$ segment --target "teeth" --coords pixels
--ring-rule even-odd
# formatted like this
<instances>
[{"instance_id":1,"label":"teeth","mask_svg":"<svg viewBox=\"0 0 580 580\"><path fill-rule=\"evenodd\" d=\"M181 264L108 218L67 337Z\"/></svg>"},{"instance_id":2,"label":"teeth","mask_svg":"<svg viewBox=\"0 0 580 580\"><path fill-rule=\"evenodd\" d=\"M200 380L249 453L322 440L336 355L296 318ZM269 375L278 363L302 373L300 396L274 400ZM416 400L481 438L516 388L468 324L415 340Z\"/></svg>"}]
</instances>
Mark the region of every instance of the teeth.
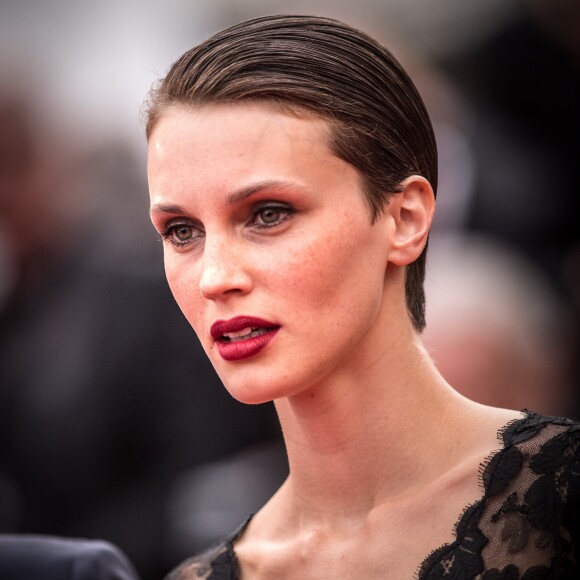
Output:
<instances>
[{"instance_id":1,"label":"teeth","mask_svg":"<svg viewBox=\"0 0 580 580\"><path fill-rule=\"evenodd\" d=\"M223 336L230 339L234 339L251 333L252 331L252 327L248 327L236 332L226 333L225 332Z\"/></svg>"},{"instance_id":2,"label":"teeth","mask_svg":"<svg viewBox=\"0 0 580 580\"><path fill-rule=\"evenodd\" d=\"M224 333L222 337L232 342L238 341L257 336L264 334L268 330L264 328L254 328L248 327L236 332Z\"/></svg>"}]
</instances>

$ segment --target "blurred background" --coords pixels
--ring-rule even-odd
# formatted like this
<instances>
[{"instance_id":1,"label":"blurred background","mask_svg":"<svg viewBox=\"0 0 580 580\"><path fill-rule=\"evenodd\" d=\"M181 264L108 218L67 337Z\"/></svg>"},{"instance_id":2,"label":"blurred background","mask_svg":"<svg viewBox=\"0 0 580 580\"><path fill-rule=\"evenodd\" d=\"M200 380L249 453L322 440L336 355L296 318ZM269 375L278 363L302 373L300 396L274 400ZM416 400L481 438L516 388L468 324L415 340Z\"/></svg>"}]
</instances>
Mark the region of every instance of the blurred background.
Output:
<instances>
[{"instance_id":1,"label":"blurred background","mask_svg":"<svg viewBox=\"0 0 580 580\"><path fill-rule=\"evenodd\" d=\"M234 402L224 391L168 291L163 275L160 244L148 222L144 138L139 109L150 87L184 51L221 28L247 18L270 13L309 13L340 18L371 33L390 47L415 80L434 121L440 153L439 201L427 272L427 346L444 375L459 390L484 403L574 417L579 414L580 233L578 225L580 190L580 4L575 0L380 0L336 1L214 0L210 3L180 0L104 0L93 5L65 0L0 0L0 531L108 538L126 551L145 580L158 579L183 558L230 531L270 495L287 471L272 406L246 407Z\"/></svg>"}]
</instances>

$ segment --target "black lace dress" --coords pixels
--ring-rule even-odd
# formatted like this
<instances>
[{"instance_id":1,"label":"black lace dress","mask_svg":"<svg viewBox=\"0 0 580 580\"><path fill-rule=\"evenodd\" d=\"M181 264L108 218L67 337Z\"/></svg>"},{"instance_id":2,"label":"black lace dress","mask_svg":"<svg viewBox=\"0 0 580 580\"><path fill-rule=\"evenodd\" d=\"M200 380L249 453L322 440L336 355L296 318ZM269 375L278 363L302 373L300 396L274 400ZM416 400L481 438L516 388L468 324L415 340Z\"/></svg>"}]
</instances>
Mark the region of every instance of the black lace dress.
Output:
<instances>
[{"instance_id":1,"label":"black lace dress","mask_svg":"<svg viewBox=\"0 0 580 580\"><path fill-rule=\"evenodd\" d=\"M456 525L456 540L432 552L418 568L418 580L452 579L509 580L580 579L580 567L576 564L580 555L580 424L566 419L546 417L525 411L524 417L508 424L502 431L503 447L480 469L484 491L482 499L466 509ZM184 562L169 575L166 580L239 580L239 569L233 545L248 523L249 518L240 528L213 548Z\"/></svg>"}]
</instances>

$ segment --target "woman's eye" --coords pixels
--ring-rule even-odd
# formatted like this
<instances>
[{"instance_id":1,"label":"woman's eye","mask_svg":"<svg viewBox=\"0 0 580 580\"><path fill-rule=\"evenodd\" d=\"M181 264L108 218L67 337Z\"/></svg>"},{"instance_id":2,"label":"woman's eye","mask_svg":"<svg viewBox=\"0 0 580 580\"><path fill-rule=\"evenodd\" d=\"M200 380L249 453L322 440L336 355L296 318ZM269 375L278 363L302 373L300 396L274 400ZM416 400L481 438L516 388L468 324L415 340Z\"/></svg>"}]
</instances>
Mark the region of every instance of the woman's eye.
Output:
<instances>
[{"instance_id":1,"label":"woman's eye","mask_svg":"<svg viewBox=\"0 0 580 580\"><path fill-rule=\"evenodd\" d=\"M163 239L177 247L181 247L191 243L195 242L202 237L202 232L197 228L189 224L174 224L168 226L162 235Z\"/></svg>"},{"instance_id":2,"label":"woman's eye","mask_svg":"<svg viewBox=\"0 0 580 580\"><path fill-rule=\"evenodd\" d=\"M292 211L289 207L275 206L268 206L260 208L255 212L253 221L255 226L262 227L272 227L288 219L292 215Z\"/></svg>"},{"instance_id":3,"label":"woman's eye","mask_svg":"<svg viewBox=\"0 0 580 580\"><path fill-rule=\"evenodd\" d=\"M182 225L180 226L176 226L173 231L173 234L176 240L180 242L185 242L191 239L193 235L192 228L186 225Z\"/></svg>"}]
</instances>

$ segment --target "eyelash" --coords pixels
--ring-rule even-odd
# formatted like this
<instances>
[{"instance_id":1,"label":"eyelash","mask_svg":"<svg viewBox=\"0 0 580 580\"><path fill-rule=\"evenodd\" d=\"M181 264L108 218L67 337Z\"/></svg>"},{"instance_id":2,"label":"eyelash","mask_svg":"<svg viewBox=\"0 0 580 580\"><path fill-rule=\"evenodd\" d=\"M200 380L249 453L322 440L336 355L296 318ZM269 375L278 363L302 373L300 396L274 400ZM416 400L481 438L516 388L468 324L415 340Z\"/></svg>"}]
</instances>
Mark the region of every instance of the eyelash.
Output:
<instances>
[{"instance_id":1,"label":"eyelash","mask_svg":"<svg viewBox=\"0 0 580 580\"><path fill-rule=\"evenodd\" d=\"M295 214L295 209L287 205L269 204L260 206L253 211L252 216L252 221L254 226L260 229L267 229L276 227L289 219ZM256 223L256 220L261 213L268 210L272 211L278 214L285 214L281 218L272 223Z\"/></svg>"},{"instance_id":2,"label":"eyelash","mask_svg":"<svg viewBox=\"0 0 580 580\"><path fill-rule=\"evenodd\" d=\"M173 246L177 248L182 248L189 244L198 242L203 236L203 234L193 237L193 233L191 239L184 241L180 241L174 236L179 228L189 228L193 230L197 229L202 232L201 228L196 228L196 226L189 223L180 222L169 224L161 234L162 240L169 242Z\"/></svg>"},{"instance_id":3,"label":"eyelash","mask_svg":"<svg viewBox=\"0 0 580 580\"><path fill-rule=\"evenodd\" d=\"M262 230L275 228L291 218L295 212L294 208L286 205L280 205L271 204L258 207L252 213L251 218L249 223L254 227ZM177 248L182 248L190 244L194 244L204 237L202 228L193 224L185 222L180 222L176 223L170 223L161 234L162 239ZM273 223L257 223L257 219L261 216L263 220L263 212L268 210L278 214L284 214ZM176 233L180 228L190 228L192 231L192 237L185 241L179 241L176 237ZM200 234L196 236L193 235L196 229Z\"/></svg>"}]
</instances>

